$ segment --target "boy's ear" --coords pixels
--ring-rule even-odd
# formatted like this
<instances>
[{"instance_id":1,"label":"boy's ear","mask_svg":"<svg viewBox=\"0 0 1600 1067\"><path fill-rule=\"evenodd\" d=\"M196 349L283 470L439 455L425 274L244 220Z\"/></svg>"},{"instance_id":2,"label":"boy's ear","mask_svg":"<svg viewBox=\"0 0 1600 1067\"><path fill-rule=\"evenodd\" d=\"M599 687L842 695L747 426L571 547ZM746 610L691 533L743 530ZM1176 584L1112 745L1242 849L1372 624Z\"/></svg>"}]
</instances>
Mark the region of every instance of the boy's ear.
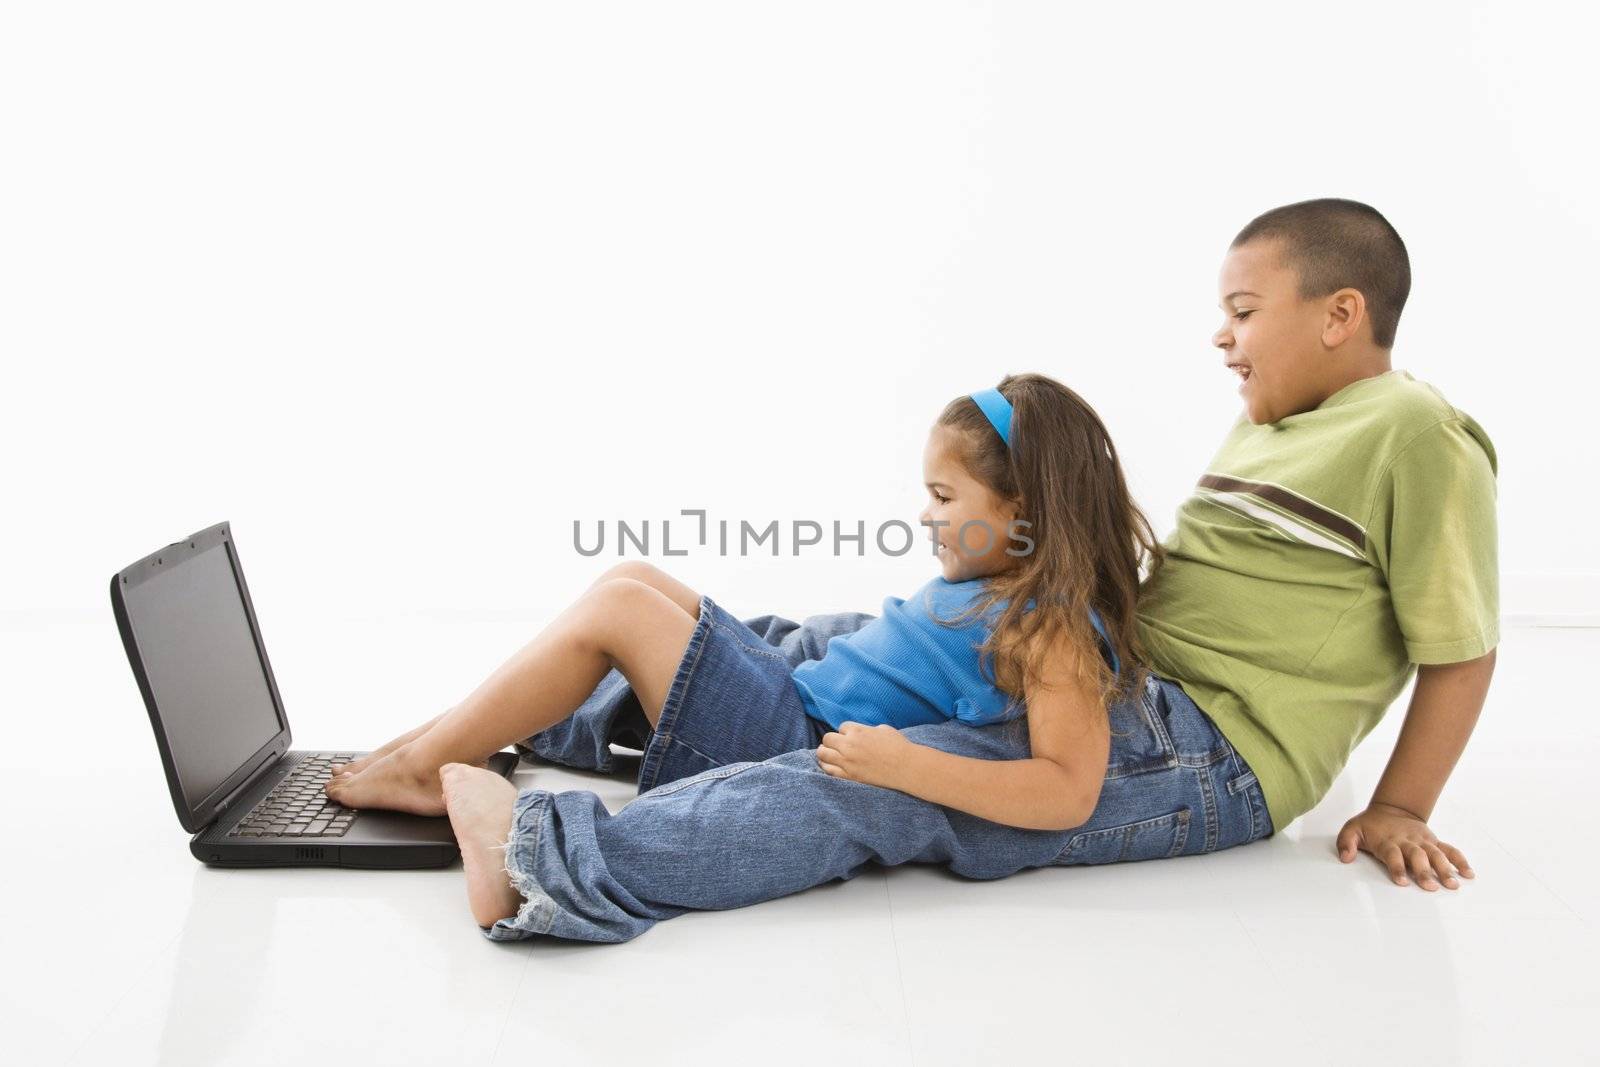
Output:
<instances>
[{"instance_id":1,"label":"boy's ear","mask_svg":"<svg viewBox=\"0 0 1600 1067\"><path fill-rule=\"evenodd\" d=\"M1336 291L1325 300L1326 314L1322 335L1322 343L1329 348L1337 347L1355 336L1366 319L1364 296L1359 290L1347 287Z\"/></svg>"}]
</instances>

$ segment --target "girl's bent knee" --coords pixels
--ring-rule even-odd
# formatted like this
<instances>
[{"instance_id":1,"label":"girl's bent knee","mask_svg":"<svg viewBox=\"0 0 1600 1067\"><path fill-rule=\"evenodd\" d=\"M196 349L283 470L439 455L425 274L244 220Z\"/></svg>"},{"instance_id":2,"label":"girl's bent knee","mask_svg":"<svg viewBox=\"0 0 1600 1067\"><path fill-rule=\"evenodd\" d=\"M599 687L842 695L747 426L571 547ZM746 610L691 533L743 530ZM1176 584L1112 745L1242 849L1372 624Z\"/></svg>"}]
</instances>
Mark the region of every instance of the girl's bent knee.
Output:
<instances>
[{"instance_id":1,"label":"girl's bent knee","mask_svg":"<svg viewBox=\"0 0 1600 1067\"><path fill-rule=\"evenodd\" d=\"M599 583L588 591L581 601L577 635L586 648L614 658L630 635L657 630L671 615L681 617L682 613L667 596L651 586L632 578L614 578Z\"/></svg>"},{"instance_id":2,"label":"girl's bent knee","mask_svg":"<svg viewBox=\"0 0 1600 1067\"><path fill-rule=\"evenodd\" d=\"M650 563L639 560L628 560L617 564L607 569L596 581L593 585L598 586L610 581L623 580L630 580L654 587L664 572Z\"/></svg>"},{"instance_id":3,"label":"girl's bent knee","mask_svg":"<svg viewBox=\"0 0 1600 1067\"><path fill-rule=\"evenodd\" d=\"M584 598L601 610L634 608L641 602L647 602L658 598L662 595L648 584L633 578L618 577L605 579L592 587Z\"/></svg>"}]
</instances>

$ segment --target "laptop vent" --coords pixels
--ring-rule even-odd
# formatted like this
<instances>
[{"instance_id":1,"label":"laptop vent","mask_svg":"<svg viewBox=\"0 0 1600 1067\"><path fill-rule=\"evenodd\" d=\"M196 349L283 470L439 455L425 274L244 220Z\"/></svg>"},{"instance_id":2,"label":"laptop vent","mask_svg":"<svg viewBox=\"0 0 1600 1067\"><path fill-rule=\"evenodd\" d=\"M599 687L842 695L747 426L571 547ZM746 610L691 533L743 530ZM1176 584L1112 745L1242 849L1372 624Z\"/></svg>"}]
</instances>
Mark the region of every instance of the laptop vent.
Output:
<instances>
[{"instance_id":1,"label":"laptop vent","mask_svg":"<svg viewBox=\"0 0 1600 1067\"><path fill-rule=\"evenodd\" d=\"M306 861L319 861L324 859L326 850L322 848L310 847L301 847L296 849L295 856L297 860Z\"/></svg>"}]
</instances>

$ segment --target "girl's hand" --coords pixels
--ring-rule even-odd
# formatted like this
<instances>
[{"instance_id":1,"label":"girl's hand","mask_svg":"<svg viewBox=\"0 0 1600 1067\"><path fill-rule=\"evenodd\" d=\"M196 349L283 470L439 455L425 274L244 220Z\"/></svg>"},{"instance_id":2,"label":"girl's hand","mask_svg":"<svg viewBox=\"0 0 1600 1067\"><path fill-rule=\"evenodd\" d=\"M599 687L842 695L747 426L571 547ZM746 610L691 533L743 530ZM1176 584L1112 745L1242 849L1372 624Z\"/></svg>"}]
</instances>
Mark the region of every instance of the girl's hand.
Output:
<instances>
[{"instance_id":1,"label":"girl's hand","mask_svg":"<svg viewBox=\"0 0 1600 1067\"><path fill-rule=\"evenodd\" d=\"M1476 877L1465 857L1458 849L1436 838L1424 821L1399 808L1375 803L1348 821L1337 835L1336 844L1341 862L1352 862L1358 850L1368 852L1385 865L1392 881L1401 886L1407 885L1407 867L1421 888L1434 892L1440 882L1452 890L1459 887L1454 875L1457 869L1466 878Z\"/></svg>"},{"instance_id":2,"label":"girl's hand","mask_svg":"<svg viewBox=\"0 0 1600 1067\"><path fill-rule=\"evenodd\" d=\"M823 770L830 775L892 789L897 787L909 750L915 746L895 728L886 724L871 726L855 722L844 722L837 732L826 733L817 751L817 759Z\"/></svg>"}]
</instances>

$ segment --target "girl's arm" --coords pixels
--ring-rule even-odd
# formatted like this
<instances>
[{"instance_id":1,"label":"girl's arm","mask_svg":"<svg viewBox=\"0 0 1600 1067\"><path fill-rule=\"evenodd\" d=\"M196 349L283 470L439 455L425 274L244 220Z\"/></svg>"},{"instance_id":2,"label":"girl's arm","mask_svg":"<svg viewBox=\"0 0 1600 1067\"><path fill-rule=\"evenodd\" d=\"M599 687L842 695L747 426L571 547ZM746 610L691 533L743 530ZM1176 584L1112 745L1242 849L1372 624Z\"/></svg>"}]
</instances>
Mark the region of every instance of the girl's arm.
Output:
<instances>
[{"instance_id":1,"label":"girl's arm","mask_svg":"<svg viewBox=\"0 0 1600 1067\"><path fill-rule=\"evenodd\" d=\"M912 795L998 822L1026 828L1063 830L1087 823L1097 805L1109 757L1110 740L1107 720L1089 683L1075 669L1080 652L1065 641L1049 655L1044 680L1026 692L1031 759L996 761L957 756L914 743L903 753L903 784L895 786Z\"/></svg>"},{"instance_id":2,"label":"girl's arm","mask_svg":"<svg viewBox=\"0 0 1600 1067\"><path fill-rule=\"evenodd\" d=\"M1066 830L1087 823L1096 808L1109 757L1109 727L1090 678L1086 683L1076 670L1078 651L1065 642L1045 658L1044 678L1025 693L1032 756L1021 760L989 760L958 756L912 742L892 726L845 722L839 730L825 734L817 751L818 764L828 774L893 789L999 823L1027 829Z\"/></svg>"},{"instance_id":3,"label":"girl's arm","mask_svg":"<svg viewBox=\"0 0 1600 1067\"><path fill-rule=\"evenodd\" d=\"M1081 786L1059 765L1047 759L991 760L959 756L909 741L895 788L928 801L956 809L995 822L1027 829L1065 830L1085 823L1093 812L1093 804L1085 805Z\"/></svg>"}]
</instances>

